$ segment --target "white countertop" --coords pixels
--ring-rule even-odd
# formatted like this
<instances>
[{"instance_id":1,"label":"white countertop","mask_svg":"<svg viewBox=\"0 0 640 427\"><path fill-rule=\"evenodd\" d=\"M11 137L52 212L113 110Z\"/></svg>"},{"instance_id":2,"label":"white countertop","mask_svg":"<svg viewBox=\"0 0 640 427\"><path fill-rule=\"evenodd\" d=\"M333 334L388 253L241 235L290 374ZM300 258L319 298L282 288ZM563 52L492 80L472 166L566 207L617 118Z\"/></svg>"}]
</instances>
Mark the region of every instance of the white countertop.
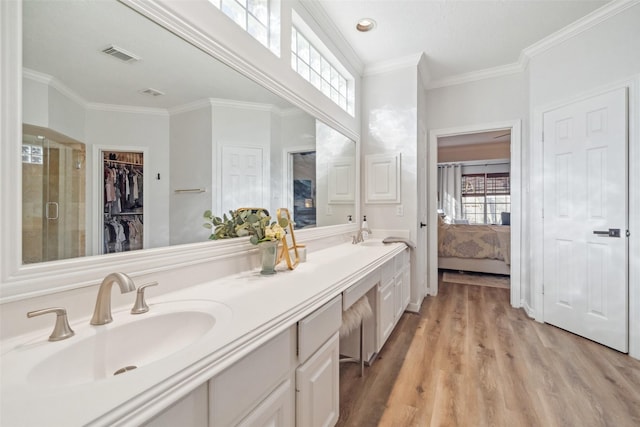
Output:
<instances>
[{"instance_id":1,"label":"white countertop","mask_svg":"<svg viewBox=\"0 0 640 427\"><path fill-rule=\"evenodd\" d=\"M376 246L353 245L346 243L325 250L309 253L306 261L290 272L281 264L276 275L264 277L254 270L214 280L148 300L151 313L154 309L153 303L182 300L211 300L229 306L232 319L223 325L214 325L215 333L207 335L177 353L121 375L85 384L56 387L38 386L28 382L22 375L10 375L14 367L5 362L5 355L0 359L2 376L1 380L0 423L3 427L26 426L130 425L144 421L171 404L321 306L406 248L400 243ZM50 331L41 331L38 337L41 346L72 346L76 337L53 343L46 341ZM74 329L100 328L102 326L88 326L89 318L70 322ZM114 324L125 316L131 316L127 310L114 311ZM21 342L32 342L35 334L28 334Z\"/></svg>"}]
</instances>

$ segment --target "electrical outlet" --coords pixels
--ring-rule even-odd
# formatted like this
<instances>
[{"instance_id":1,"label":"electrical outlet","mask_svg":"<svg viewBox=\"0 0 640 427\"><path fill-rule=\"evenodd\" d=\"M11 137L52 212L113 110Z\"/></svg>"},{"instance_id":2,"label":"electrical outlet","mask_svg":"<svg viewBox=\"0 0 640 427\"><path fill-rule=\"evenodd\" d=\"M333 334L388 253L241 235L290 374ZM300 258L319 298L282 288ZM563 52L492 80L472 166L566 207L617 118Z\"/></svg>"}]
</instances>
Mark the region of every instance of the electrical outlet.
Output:
<instances>
[{"instance_id":1,"label":"electrical outlet","mask_svg":"<svg viewBox=\"0 0 640 427\"><path fill-rule=\"evenodd\" d=\"M326 215L333 215L333 211L332 206L327 206L326 209Z\"/></svg>"},{"instance_id":2,"label":"electrical outlet","mask_svg":"<svg viewBox=\"0 0 640 427\"><path fill-rule=\"evenodd\" d=\"M403 205L398 205L396 208L396 215L399 216L403 216L404 214L404 210Z\"/></svg>"}]
</instances>

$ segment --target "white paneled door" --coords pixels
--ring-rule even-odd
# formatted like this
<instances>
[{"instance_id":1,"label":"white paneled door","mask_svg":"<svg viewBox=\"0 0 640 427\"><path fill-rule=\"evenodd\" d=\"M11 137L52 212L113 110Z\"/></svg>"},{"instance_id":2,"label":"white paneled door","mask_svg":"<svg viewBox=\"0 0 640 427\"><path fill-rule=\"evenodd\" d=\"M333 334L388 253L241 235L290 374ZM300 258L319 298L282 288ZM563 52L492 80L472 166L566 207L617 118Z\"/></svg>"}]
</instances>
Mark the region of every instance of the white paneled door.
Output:
<instances>
[{"instance_id":1,"label":"white paneled door","mask_svg":"<svg viewBox=\"0 0 640 427\"><path fill-rule=\"evenodd\" d=\"M627 228L627 92L622 88L544 113L544 237L544 321L623 352L628 352L628 256L626 232Z\"/></svg>"},{"instance_id":2,"label":"white paneled door","mask_svg":"<svg viewBox=\"0 0 640 427\"><path fill-rule=\"evenodd\" d=\"M221 167L222 171L221 194L221 205L223 213L243 207L264 207L268 192L263 183L263 152L261 148L231 146L223 146L222 151L222 158Z\"/></svg>"}]
</instances>

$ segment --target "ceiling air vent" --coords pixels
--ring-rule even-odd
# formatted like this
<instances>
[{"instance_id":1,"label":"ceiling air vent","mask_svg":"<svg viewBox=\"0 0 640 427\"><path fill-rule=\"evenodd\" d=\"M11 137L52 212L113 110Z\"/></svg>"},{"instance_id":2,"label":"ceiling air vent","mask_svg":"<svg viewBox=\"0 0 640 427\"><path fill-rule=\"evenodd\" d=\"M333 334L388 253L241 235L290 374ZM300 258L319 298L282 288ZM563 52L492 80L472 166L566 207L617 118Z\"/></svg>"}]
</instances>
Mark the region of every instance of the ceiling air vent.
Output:
<instances>
[{"instance_id":1,"label":"ceiling air vent","mask_svg":"<svg viewBox=\"0 0 640 427\"><path fill-rule=\"evenodd\" d=\"M114 45L111 45L101 51L106 54L107 54L116 58L124 62L134 62L140 60L140 57L134 54Z\"/></svg>"},{"instance_id":2,"label":"ceiling air vent","mask_svg":"<svg viewBox=\"0 0 640 427\"><path fill-rule=\"evenodd\" d=\"M158 90L151 88L145 88L147 89L140 90L139 93L155 97L164 95L166 94Z\"/></svg>"}]
</instances>

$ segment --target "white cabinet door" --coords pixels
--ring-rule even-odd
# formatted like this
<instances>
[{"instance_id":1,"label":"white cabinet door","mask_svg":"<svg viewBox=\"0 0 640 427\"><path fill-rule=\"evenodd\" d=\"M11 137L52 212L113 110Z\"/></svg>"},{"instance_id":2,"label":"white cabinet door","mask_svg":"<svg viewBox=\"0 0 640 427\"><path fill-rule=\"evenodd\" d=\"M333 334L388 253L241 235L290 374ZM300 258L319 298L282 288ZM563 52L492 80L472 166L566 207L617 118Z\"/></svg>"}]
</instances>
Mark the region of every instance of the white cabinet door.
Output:
<instances>
[{"instance_id":1,"label":"white cabinet door","mask_svg":"<svg viewBox=\"0 0 640 427\"><path fill-rule=\"evenodd\" d=\"M392 331L394 326L394 315L395 311L394 302L394 292L395 294L394 280L392 279L378 290L378 337L378 352L380 350Z\"/></svg>"},{"instance_id":2,"label":"white cabinet door","mask_svg":"<svg viewBox=\"0 0 640 427\"><path fill-rule=\"evenodd\" d=\"M296 370L296 425L307 427L327 427L335 425L339 416L339 334L336 332L310 359Z\"/></svg>"},{"instance_id":3,"label":"white cabinet door","mask_svg":"<svg viewBox=\"0 0 640 427\"><path fill-rule=\"evenodd\" d=\"M147 422L142 425L145 427L171 427L175 426L188 427L199 427L208 425L208 385L205 383Z\"/></svg>"},{"instance_id":4,"label":"white cabinet door","mask_svg":"<svg viewBox=\"0 0 640 427\"><path fill-rule=\"evenodd\" d=\"M286 380L264 400L244 419L237 425L240 427L293 427L294 423L293 394L292 384L291 380Z\"/></svg>"}]
</instances>

